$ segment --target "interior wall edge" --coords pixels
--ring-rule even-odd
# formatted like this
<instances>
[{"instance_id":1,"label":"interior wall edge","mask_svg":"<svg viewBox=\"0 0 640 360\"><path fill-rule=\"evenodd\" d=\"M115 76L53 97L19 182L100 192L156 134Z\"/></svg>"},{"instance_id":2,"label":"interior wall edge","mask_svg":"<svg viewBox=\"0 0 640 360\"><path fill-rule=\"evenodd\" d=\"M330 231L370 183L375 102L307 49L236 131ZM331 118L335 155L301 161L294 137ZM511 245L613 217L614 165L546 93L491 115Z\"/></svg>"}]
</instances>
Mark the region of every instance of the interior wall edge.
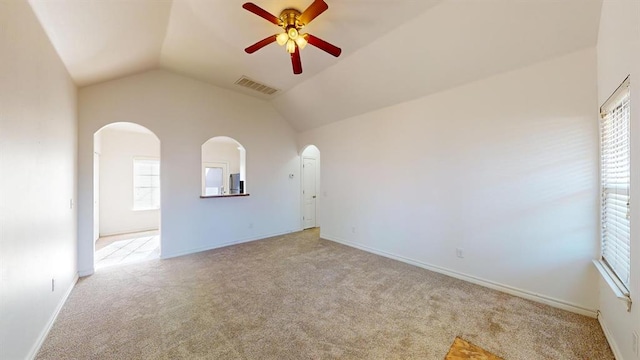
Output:
<instances>
[{"instance_id":1,"label":"interior wall edge","mask_svg":"<svg viewBox=\"0 0 640 360\"><path fill-rule=\"evenodd\" d=\"M273 237L286 235L292 233L302 231L304 230L300 227L299 229L289 230L275 233L258 235L231 241L220 244L198 248L191 249L177 252L169 253L168 254L162 253L160 258L163 260L178 257L184 256L217 249L229 246L252 242L262 240L266 240Z\"/></svg>"},{"instance_id":2,"label":"interior wall edge","mask_svg":"<svg viewBox=\"0 0 640 360\"><path fill-rule=\"evenodd\" d=\"M95 272L95 268L92 267L91 269L79 270L78 272L78 276L82 278L83 277L85 277L93 275Z\"/></svg>"},{"instance_id":3,"label":"interior wall edge","mask_svg":"<svg viewBox=\"0 0 640 360\"><path fill-rule=\"evenodd\" d=\"M65 292L59 303L52 314L49 320L45 326L42 330L38 338L31 349L31 350L27 356L27 359L34 359L38 353L43 344L52 328L59 314L79 279L79 275L77 273L71 282L70 286L68 288Z\"/></svg>"},{"instance_id":4,"label":"interior wall edge","mask_svg":"<svg viewBox=\"0 0 640 360\"><path fill-rule=\"evenodd\" d=\"M609 345L613 353L616 360L623 360L622 352L621 352L619 347L615 340L615 338L612 333L607 326L602 313L598 312L597 318Z\"/></svg>"},{"instance_id":5,"label":"interior wall edge","mask_svg":"<svg viewBox=\"0 0 640 360\"><path fill-rule=\"evenodd\" d=\"M132 234L140 232L157 231L161 230L160 229L159 227L145 227L141 228L129 229L127 231L123 232L122 231L116 232L110 232L100 233L99 235L100 237L104 237L122 235Z\"/></svg>"},{"instance_id":6,"label":"interior wall edge","mask_svg":"<svg viewBox=\"0 0 640 360\"><path fill-rule=\"evenodd\" d=\"M344 240L334 236L321 233L320 238L338 243L377 255L395 260L458 279L515 296L547 305L574 313L587 316L593 318L597 318L597 310L584 307L580 305L543 295L504 284L488 280L427 263L391 253L364 245L352 241Z\"/></svg>"}]
</instances>

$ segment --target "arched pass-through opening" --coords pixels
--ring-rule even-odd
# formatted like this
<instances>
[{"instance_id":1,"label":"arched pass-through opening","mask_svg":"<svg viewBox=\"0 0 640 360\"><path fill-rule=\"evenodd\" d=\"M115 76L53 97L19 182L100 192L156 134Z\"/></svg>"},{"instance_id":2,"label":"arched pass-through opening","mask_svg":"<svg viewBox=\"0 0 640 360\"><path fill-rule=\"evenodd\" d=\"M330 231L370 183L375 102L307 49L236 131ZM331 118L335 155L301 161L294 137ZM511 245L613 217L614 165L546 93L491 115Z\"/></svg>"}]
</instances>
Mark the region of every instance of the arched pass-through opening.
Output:
<instances>
[{"instance_id":1,"label":"arched pass-through opening","mask_svg":"<svg viewBox=\"0 0 640 360\"><path fill-rule=\"evenodd\" d=\"M314 145L307 145L301 153L301 200L302 198L301 210L302 228L305 229L315 228L320 226L319 219L320 185L320 150Z\"/></svg>"},{"instance_id":2,"label":"arched pass-through opening","mask_svg":"<svg viewBox=\"0 0 640 360\"><path fill-rule=\"evenodd\" d=\"M246 176L246 149L236 140L226 136L218 136L208 139L201 147L201 197L243 196L248 194Z\"/></svg>"},{"instance_id":3,"label":"arched pass-through opening","mask_svg":"<svg viewBox=\"0 0 640 360\"><path fill-rule=\"evenodd\" d=\"M94 268L98 271L102 268L128 264L160 258L160 142L157 136L147 128L137 124L128 122L117 122L105 126L94 133L93 176L93 215Z\"/></svg>"}]
</instances>

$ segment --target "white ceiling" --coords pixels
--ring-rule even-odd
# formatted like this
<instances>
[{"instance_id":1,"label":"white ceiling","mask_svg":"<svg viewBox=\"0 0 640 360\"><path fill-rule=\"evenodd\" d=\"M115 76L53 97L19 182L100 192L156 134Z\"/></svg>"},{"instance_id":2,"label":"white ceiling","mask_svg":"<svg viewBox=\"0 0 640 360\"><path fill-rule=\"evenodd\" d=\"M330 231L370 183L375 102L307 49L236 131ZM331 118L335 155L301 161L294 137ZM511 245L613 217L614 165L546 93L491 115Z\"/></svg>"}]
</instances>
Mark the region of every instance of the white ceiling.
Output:
<instances>
[{"instance_id":1,"label":"white ceiling","mask_svg":"<svg viewBox=\"0 0 640 360\"><path fill-rule=\"evenodd\" d=\"M155 68L159 65L162 45L164 41L172 1L156 0L52 0L34 0L30 3L57 51L72 77L79 87Z\"/></svg>"},{"instance_id":2,"label":"white ceiling","mask_svg":"<svg viewBox=\"0 0 640 360\"><path fill-rule=\"evenodd\" d=\"M162 68L233 90L268 100L297 130L301 131L376 109L409 100L596 44L601 0L326 0L330 8L304 30L342 48L342 56L336 58L310 46L301 51L304 74L293 76L289 56L284 49L274 43L249 56L243 48L279 31L278 27L242 8L242 0L31 0L31 5L77 85L84 86L156 68ZM285 8L292 7L304 10L313 0L251 0L276 16ZM243 75L281 90L271 97L233 84Z\"/></svg>"}]
</instances>

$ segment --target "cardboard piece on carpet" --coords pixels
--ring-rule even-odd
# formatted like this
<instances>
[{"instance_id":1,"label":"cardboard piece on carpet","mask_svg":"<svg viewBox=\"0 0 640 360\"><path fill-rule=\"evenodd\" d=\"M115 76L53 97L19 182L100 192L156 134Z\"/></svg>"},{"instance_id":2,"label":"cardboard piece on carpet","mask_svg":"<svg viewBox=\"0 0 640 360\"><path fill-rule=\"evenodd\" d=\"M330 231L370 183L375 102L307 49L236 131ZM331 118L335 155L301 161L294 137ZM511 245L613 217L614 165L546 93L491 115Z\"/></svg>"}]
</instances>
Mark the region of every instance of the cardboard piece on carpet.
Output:
<instances>
[{"instance_id":1,"label":"cardboard piece on carpet","mask_svg":"<svg viewBox=\"0 0 640 360\"><path fill-rule=\"evenodd\" d=\"M465 360L469 359L478 360L503 360L502 358L498 357L483 349L460 338L461 337L456 337L450 349L445 358L445 360Z\"/></svg>"}]
</instances>

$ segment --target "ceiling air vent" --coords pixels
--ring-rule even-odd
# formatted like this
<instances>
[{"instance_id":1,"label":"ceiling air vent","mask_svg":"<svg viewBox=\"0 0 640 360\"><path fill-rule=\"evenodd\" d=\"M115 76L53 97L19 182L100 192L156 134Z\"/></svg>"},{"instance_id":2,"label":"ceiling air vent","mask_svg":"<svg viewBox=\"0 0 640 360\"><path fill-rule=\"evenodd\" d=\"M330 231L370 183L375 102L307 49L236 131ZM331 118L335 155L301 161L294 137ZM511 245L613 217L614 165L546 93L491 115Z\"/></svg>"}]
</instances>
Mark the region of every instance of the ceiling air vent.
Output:
<instances>
[{"instance_id":1,"label":"ceiling air vent","mask_svg":"<svg viewBox=\"0 0 640 360\"><path fill-rule=\"evenodd\" d=\"M278 90L272 87L254 81L250 79L245 76L243 76L234 83L237 85L242 86L262 93L267 95L271 95L277 92Z\"/></svg>"}]
</instances>

